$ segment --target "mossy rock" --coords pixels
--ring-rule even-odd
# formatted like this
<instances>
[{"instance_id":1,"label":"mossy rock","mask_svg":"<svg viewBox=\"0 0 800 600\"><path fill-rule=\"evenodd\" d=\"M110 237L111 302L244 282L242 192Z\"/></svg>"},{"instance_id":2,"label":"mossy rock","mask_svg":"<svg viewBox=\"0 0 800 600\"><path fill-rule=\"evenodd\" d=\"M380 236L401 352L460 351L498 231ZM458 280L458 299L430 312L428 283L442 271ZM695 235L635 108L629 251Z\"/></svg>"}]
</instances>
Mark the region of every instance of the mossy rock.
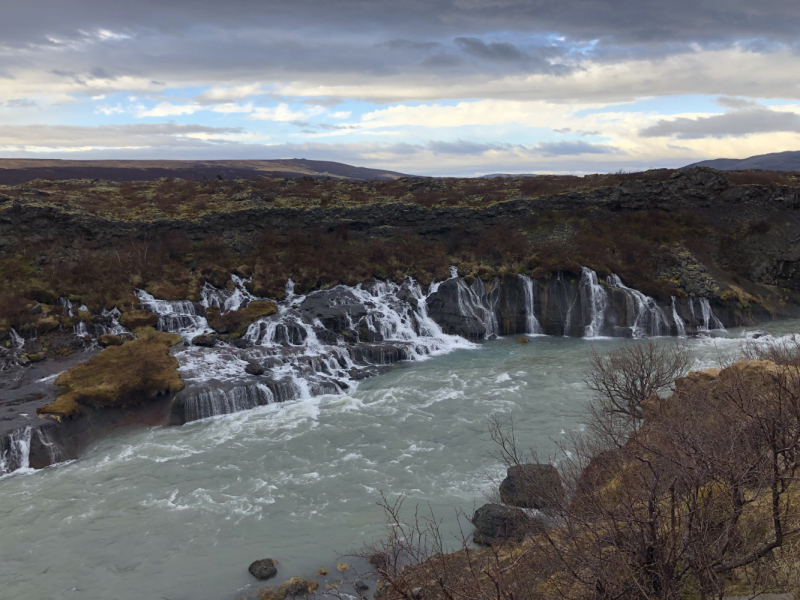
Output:
<instances>
[{"instance_id":1,"label":"mossy rock","mask_svg":"<svg viewBox=\"0 0 800 600\"><path fill-rule=\"evenodd\" d=\"M38 408L36 413L64 418L72 418L81 414L83 405L98 408L118 408L146 403L160 396L174 394L184 388L184 383L178 372L178 360L170 355L169 348L180 340L180 336L157 332L151 329L141 329L137 339L123 345L107 347L103 352L61 374L55 384L65 389L63 394L54 402Z\"/></svg>"},{"instance_id":2,"label":"mossy rock","mask_svg":"<svg viewBox=\"0 0 800 600\"><path fill-rule=\"evenodd\" d=\"M516 343L521 344L526 344L530 343L530 339L526 337L518 337L516 341Z\"/></svg>"},{"instance_id":3,"label":"mossy rock","mask_svg":"<svg viewBox=\"0 0 800 600\"><path fill-rule=\"evenodd\" d=\"M148 284L145 289L148 293L159 299L173 301L184 300L189 294L189 288L185 285L180 285L170 281L157 281Z\"/></svg>"},{"instance_id":4,"label":"mossy rock","mask_svg":"<svg viewBox=\"0 0 800 600\"><path fill-rule=\"evenodd\" d=\"M206 317L210 327L219 333L228 334L234 337L241 336L246 330L248 326L259 318L274 315L277 311L277 307L274 302L264 301L256 301L250 303L246 308L222 314L217 306L207 308Z\"/></svg>"},{"instance_id":5,"label":"mossy rock","mask_svg":"<svg viewBox=\"0 0 800 600\"><path fill-rule=\"evenodd\" d=\"M40 362L46 359L46 352L40 352L38 353L32 353L23 355L32 363Z\"/></svg>"},{"instance_id":6,"label":"mossy rock","mask_svg":"<svg viewBox=\"0 0 800 600\"><path fill-rule=\"evenodd\" d=\"M280 586L263 589L260 594L260 600L282 600L287 597L296 597L314 594L318 588L318 582L312 579L305 579L298 577L294 577L289 580Z\"/></svg>"},{"instance_id":7,"label":"mossy rock","mask_svg":"<svg viewBox=\"0 0 800 600\"><path fill-rule=\"evenodd\" d=\"M111 334L106 334L99 336L98 341L99 344L104 347L114 346L118 346L122 345L123 341L119 336Z\"/></svg>"},{"instance_id":8,"label":"mossy rock","mask_svg":"<svg viewBox=\"0 0 800 600\"><path fill-rule=\"evenodd\" d=\"M59 327L60 323L58 319L52 316L48 316L39 320L36 325L36 329L39 334L46 333L55 329Z\"/></svg>"},{"instance_id":9,"label":"mossy rock","mask_svg":"<svg viewBox=\"0 0 800 600\"><path fill-rule=\"evenodd\" d=\"M146 327L154 327L158 321L158 317L156 314L143 310L133 310L122 313L119 319L120 324L130 330Z\"/></svg>"}]
</instances>

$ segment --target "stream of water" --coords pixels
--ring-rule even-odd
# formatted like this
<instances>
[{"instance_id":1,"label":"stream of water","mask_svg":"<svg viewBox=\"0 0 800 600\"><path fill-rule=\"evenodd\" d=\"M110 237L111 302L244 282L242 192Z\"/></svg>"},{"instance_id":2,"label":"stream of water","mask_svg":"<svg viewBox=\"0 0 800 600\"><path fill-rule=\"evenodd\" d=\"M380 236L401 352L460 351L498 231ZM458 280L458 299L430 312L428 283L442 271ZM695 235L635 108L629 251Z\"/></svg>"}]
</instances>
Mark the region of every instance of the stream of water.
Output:
<instances>
[{"instance_id":1,"label":"stream of water","mask_svg":"<svg viewBox=\"0 0 800 600\"><path fill-rule=\"evenodd\" d=\"M492 457L486 419L494 413L513 420L521 441L546 453L554 450L553 442L579 427L578 414L588 399L581 381L592 347L605 350L634 341L615 339L590 340L536 336L527 344L516 344L514 338L503 338L418 362L401 363L387 373L362 382L348 395L327 395L189 423L181 427L133 428L120 431L89 448L79 460L38 471L13 474L0 479L0 597L6 599L115 600L214 600L240 597L257 583L246 571L250 561L269 556L279 560L279 583L294 575L308 575L382 532L383 514L376 504L382 490L390 499L407 493L406 507L428 503L445 522L445 531L455 531L455 512L459 507L471 514L504 471ZM723 337L690 339L699 367L709 367L738 353L746 331L733 329ZM800 332L800 322L788 321L761 327L775 335Z\"/></svg>"}]
</instances>

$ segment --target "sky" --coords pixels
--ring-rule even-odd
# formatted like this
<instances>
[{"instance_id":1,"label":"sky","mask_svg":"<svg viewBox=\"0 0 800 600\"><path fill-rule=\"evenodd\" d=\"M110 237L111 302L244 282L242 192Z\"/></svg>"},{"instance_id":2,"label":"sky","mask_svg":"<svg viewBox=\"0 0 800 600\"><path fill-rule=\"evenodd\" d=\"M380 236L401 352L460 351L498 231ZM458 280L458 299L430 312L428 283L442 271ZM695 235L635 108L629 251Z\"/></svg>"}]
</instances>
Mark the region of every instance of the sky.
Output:
<instances>
[{"instance_id":1,"label":"sky","mask_svg":"<svg viewBox=\"0 0 800 600\"><path fill-rule=\"evenodd\" d=\"M679 166L710 158L736 158L800 148L800 3L794 0L310 0L8 0L0 9L0 157L110 159L318 159L424 175L470 176L491 173L588 173Z\"/></svg>"}]
</instances>

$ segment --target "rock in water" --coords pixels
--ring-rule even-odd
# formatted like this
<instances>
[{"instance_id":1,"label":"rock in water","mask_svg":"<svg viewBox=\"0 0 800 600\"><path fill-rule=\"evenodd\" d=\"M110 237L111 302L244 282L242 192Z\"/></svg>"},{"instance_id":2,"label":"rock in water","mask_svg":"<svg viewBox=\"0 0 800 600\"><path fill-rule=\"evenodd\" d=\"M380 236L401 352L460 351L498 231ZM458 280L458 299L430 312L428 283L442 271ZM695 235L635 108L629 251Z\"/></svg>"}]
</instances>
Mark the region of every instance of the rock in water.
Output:
<instances>
[{"instance_id":1,"label":"rock in water","mask_svg":"<svg viewBox=\"0 0 800 600\"><path fill-rule=\"evenodd\" d=\"M192 339L192 345L197 346L207 347L211 347L215 346L218 340L218 336L215 332L211 334L203 334L196 336Z\"/></svg>"},{"instance_id":2,"label":"rock in water","mask_svg":"<svg viewBox=\"0 0 800 600\"><path fill-rule=\"evenodd\" d=\"M549 464L525 464L512 466L507 471L507 476L501 484L499 489L501 500L508 505L519 507L545 510L556 507L563 498L564 492L560 477L555 467Z\"/></svg>"},{"instance_id":3,"label":"rock in water","mask_svg":"<svg viewBox=\"0 0 800 600\"><path fill-rule=\"evenodd\" d=\"M260 580L268 579L277 575L276 561L269 558L265 558L253 562L248 569L253 576Z\"/></svg>"},{"instance_id":4,"label":"rock in water","mask_svg":"<svg viewBox=\"0 0 800 600\"><path fill-rule=\"evenodd\" d=\"M476 528L473 537L474 543L482 545L491 545L498 542L507 541L519 541L523 539L528 528L529 517L522 510L505 506L500 504L486 504L475 511L471 522Z\"/></svg>"},{"instance_id":5,"label":"rock in water","mask_svg":"<svg viewBox=\"0 0 800 600\"><path fill-rule=\"evenodd\" d=\"M249 374L258 376L259 375L263 375L265 372L265 368L261 364L254 360L251 359L247 361L247 365L245 368L245 372Z\"/></svg>"}]
</instances>

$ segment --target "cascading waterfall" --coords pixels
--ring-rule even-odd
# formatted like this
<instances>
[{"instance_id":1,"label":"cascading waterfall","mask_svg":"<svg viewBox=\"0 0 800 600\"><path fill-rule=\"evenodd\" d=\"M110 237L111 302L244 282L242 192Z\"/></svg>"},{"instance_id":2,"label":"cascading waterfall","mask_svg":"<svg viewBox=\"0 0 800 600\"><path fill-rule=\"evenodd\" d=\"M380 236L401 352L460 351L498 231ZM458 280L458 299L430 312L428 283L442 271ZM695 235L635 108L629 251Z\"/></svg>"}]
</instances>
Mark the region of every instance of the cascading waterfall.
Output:
<instances>
[{"instance_id":1,"label":"cascading waterfall","mask_svg":"<svg viewBox=\"0 0 800 600\"><path fill-rule=\"evenodd\" d=\"M187 337L202 333L209 328L205 317L198 315L194 305L191 301L169 301L157 299L143 290L136 290L136 294L142 307L158 316L157 329L161 331L180 333Z\"/></svg>"},{"instance_id":2,"label":"cascading waterfall","mask_svg":"<svg viewBox=\"0 0 800 600\"><path fill-rule=\"evenodd\" d=\"M605 322L605 313L608 306L608 298L605 290L598 281L597 274L592 270L583 266L580 284L581 295L584 302L584 310L589 309L589 323L585 328L584 333L584 337L591 338L600 336Z\"/></svg>"},{"instance_id":3,"label":"cascading waterfall","mask_svg":"<svg viewBox=\"0 0 800 600\"><path fill-rule=\"evenodd\" d=\"M17 333L12 327L10 330L10 335L13 347L17 350L23 348L25 343L24 338Z\"/></svg>"},{"instance_id":4,"label":"cascading waterfall","mask_svg":"<svg viewBox=\"0 0 800 600\"><path fill-rule=\"evenodd\" d=\"M178 354L186 384L198 387L182 394L186 421L243 410L269 403L327 394L340 394L355 387L357 379L375 372L379 368L404 360L414 360L472 345L461 338L444 334L438 324L428 316L425 296L417 283L409 279L401 285L380 281L352 288L340 286L301 297L291 296L280 304L278 313L252 323L242 337L245 347L239 348L223 343L212 349L192 347ZM315 315L321 305L335 313L350 333L349 344L340 335L338 341L331 340L331 333ZM242 372L242 360L261 365L262 375L246 376ZM227 353L235 360L218 360ZM256 383L247 382L247 377L255 377Z\"/></svg>"},{"instance_id":5,"label":"cascading waterfall","mask_svg":"<svg viewBox=\"0 0 800 600\"><path fill-rule=\"evenodd\" d=\"M219 388L204 388L197 390L186 399L185 406L185 413L186 421L193 421L220 415L230 414L250 409L275 402L275 397L271 390L264 384L254 384L246 386L238 386L227 390Z\"/></svg>"},{"instance_id":6,"label":"cascading waterfall","mask_svg":"<svg viewBox=\"0 0 800 600\"><path fill-rule=\"evenodd\" d=\"M534 294L533 281L529 276L520 274L519 279L521 282L525 298L526 322L526 333L531 334L540 334L544 331L535 315Z\"/></svg>"},{"instance_id":7,"label":"cascading waterfall","mask_svg":"<svg viewBox=\"0 0 800 600\"><path fill-rule=\"evenodd\" d=\"M699 302L703 319L704 327L707 331L712 329L721 330L725 329L721 322L714 314L708 299L703 297L695 299Z\"/></svg>"},{"instance_id":8,"label":"cascading waterfall","mask_svg":"<svg viewBox=\"0 0 800 600\"><path fill-rule=\"evenodd\" d=\"M218 307L223 313L239 309L250 302L258 299L245 286L251 279L243 279L235 275L230 275L235 287L233 291L216 288L206 282L201 292L201 304L207 309L212 306Z\"/></svg>"},{"instance_id":9,"label":"cascading waterfall","mask_svg":"<svg viewBox=\"0 0 800 600\"><path fill-rule=\"evenodd\" d=\"M578 297L576 296L570 301L566 283L563 278L562 273L558 272L554 284L554 288L563 295L565 304L569 305L563 317L564 328L563 333L564 336L570 336L572 327L572 312Z\"/></svg>"},{"instance_id":10,"label":"cascading waterfall","mask_svg":"<svg viewBox=\"0 0 800 600\"><path fill-rule=\"evenodd\" d=\"M633 337L656 336L669 335L671 328L667 317L662 308L658 306L654 299L634 289L625 286L617 275L611 274L607 280L610 286L622 290L625 294L628 305L628 314L633 316L632 322L626 324L632 328Z\"/></svg>"},{"instance_id":11,"label":"cascading waterfall","mask_svg":"<svg viewBox=\"0 0 800 600\"><path fill-rule=\"evenodd\" d=\"M0 475L4 475L17 470L29 468L29 461L32 430L30 426L11 432L7 437L7 449L0 451Z\"/></svg>"},{"instance_id":12,"label":"cascading waterfall","mask_svg":"<svg viewBox=\"0 0 800 600\"><path fill-rule=\"evenodd\" d=\"M688 305L693 319L696 323L698 321L695 303L699 306L700 318L701 325L697 326L698 332L706 333L712 330L726 330L721 322L714 314L708 299L703 297L689 298Z\"/></svg>"},{"instance_id":13,"label":"cascading waterfall","mask_svg":"<svg viewBox=\"0 0 800 600\"><path fill-rule=\"evenodd\" d=\"M676 299L673 295L671 298L671 304L673 320L676 326L677 332L678 337L686 337L685 325L683 319L679 315L677 311L676 303Z\"/></svg>"}]
</instances>

